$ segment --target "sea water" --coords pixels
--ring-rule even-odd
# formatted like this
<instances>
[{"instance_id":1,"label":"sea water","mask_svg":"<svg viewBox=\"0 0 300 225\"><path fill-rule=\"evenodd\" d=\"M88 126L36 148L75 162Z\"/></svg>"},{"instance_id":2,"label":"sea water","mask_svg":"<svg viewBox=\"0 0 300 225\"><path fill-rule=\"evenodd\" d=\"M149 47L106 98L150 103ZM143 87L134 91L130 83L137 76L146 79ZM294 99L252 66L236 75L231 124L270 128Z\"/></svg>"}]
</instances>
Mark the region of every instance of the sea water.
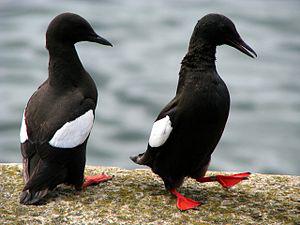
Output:
<instances>
[{"instance_id":1,"label":"sea water","mask_svg":"<svg viewBox=\"0 0 300 225\"><path fill-rule=\"evenodd\" d=\"M228 46L217 47L217 70L228 86L231 96L231 107L230 116L222 138L213 155L210 169L217 170L242 171L289 174L300 174L300 25L300 1L243 1L155 0L151 1L131 0L74 1L42 0L2 0L0 4L0 96L1 100L0 117L0 162L21 162L19 131L22 114L29 97L47 77L48 53L45 48L45 34L48 24L55 15L67 11L79 14L88 20L99 34L109 40L114 46L113 48L85 42L76 44L76 48L84 66L96 82L99 93L99 97L95 123L88 143L87 164L134 168L138 167L129 160L129 156L143 152L146 148L153 121L162 108L173 98L176 88L180 63L187 50L189 39L197 20L206 14L212 12L224 14L233 20L241 36L258 54L258 59L253 59Z\"/></svg>"}]
</instances>

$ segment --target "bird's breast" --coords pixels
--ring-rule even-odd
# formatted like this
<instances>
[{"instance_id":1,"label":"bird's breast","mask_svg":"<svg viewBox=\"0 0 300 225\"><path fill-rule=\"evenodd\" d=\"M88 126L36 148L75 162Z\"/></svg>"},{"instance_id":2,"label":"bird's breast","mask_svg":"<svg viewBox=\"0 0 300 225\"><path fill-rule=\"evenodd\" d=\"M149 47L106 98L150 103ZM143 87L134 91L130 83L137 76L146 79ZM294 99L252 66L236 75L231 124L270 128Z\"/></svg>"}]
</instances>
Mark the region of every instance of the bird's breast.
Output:
<instances>
[{"instance_id":1,"label":"bird's breast","mask_svg":"<svg viewBox=\"0 0 300 225\"><path fill-rule=\"evenodd\" d=\"M223 129L227 120L228 115L230 106L230 98L229 93L226 86L224 82L217 80L217 82L194 83L192 87L182 93L182 98L180 102L179 107L178 120L182 122L179 123L188 130L194 130L193 132L200 130L202 131L209 130Z\"/></svg>"}]
</instances>

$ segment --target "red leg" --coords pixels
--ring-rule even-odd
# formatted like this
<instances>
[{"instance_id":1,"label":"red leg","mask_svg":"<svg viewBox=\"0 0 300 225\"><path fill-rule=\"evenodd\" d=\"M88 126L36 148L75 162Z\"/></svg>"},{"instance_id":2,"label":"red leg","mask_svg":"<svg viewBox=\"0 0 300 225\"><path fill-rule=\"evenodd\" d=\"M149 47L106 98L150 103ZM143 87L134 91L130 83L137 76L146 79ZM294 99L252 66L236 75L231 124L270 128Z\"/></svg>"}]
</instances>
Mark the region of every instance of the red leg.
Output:
<instances>
[{"instance_id":1,"label":"red leg","mask_svg":"<svg viewBox=\"0 0 300 225\"><path fill-rule=\"evenodd\" d=\"M211 182L216 181L220 183L224 188L228 188L233 186L242 181L243 180L247 180L251 173L249 172L244 172L246 173L241 173L230 175L217 175L215 176L198 178L196 179L197 181L202 183L207 182Z\"/></svg>"},{"instance_id":2,"label":"red leg","mask_svg":"<svg viewBox=\"0 0 300 225\"><path fill-rule=\"evenodd\" d=\"M201 205L201 203L186 197L182 195L178 192L177 193L176 189L171 189L170 191L173 195L177 197L177 206L180 210L184 211L185 210L193 209L200 205Z\"/></svg>"},{"instance_id":3,"label":"red leg","mask_svg":"<svg viewBox=\"0 0 300 225\"><path fill-rule=\"evenodd\" d=\"M91 176L87 176L86 175L85 180L82 186L83 188L84 189L89 186L98 184L99 183L107 181L113 178L111 177L113 176L109 176L104 174L98 174L100 175Z\"/></svg>"}]
</instances>

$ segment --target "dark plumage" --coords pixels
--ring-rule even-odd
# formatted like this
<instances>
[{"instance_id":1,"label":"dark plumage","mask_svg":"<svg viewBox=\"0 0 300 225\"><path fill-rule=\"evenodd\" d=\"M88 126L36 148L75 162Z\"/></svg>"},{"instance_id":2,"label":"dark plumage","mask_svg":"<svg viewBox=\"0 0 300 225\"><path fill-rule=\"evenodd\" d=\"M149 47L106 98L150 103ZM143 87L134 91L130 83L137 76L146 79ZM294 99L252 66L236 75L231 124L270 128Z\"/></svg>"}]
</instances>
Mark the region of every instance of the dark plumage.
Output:
<instances>
[{"instance_id":1,"label":"dark plumage","mask_svg":"<svg viewBox=\"0 0 300 225\"><path fill-rule=\"evenodd\" d=\"M49 59L48 78L30 98L25 108L23 118L20 135L21 143L21 151L23 158L23 173L25 182L25 186L20 197L20 203L25 204L38 204L47 193L59 184L64 183L74 185L76 189L81 189L84 179L84 173L86 154L86 146L89 134L93 123L95 110L97 103L97 90L94 82L90 75L86 72L78 57L74 44L81 41L89 41L112 46L108 41L96 34L90 24L83 18L75 14L69 13L64 13L55 17L49 25L46 34L46 47L49 52Z\"/></svg>"},{"instance_id":2,"label":"dark plumage","mask_svg":"<svg viewBox=\"0 0 300 225\"><path fill-rule=\"evenodd\" d=\"M160 176L163 180L167 190L173 190L181 186L185 177L189 177L197 179L204 176L210 163L211 156L222 135L229 114L230 102L230 96L227 88L224 82L218 74L215 65L215 60L216 46L226 44L231 46L252 57L257 55L241 38L236 29L232 21L223 15L215 14L208 14L198 21L190 40L188 51L183 60L179 75L178 85L176 95L159 114L156 121L169 117L169 125L162 123L161 129L153 126L148 146L146 152L137 156L131 158L135 163L151 167L152 171ZM165 141L158 138L160 137L167 138Z\"/></svg>"}]
</instances>

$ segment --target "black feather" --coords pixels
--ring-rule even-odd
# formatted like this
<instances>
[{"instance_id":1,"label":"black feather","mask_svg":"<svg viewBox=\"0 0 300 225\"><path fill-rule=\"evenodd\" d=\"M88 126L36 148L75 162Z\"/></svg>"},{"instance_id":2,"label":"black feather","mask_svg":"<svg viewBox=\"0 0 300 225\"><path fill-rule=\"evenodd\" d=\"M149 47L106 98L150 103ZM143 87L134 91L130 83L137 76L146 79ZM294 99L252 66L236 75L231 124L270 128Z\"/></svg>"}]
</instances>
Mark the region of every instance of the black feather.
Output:
<instances>
[{"instance_id":1,"label":"black feather","mask_svg":"<svg viewBox=\"0 0 300 225\"><path fill-rule=\"evenodd\" d=\"M146 152L137 156L130 157L135 163L150 166L153 172L159 175L163 180L167 189L171 189L179 187L182 183L185 177L199 178L204 176L207 170L212 154L222 135L228 117L230 105L230 96L227 88L225 84L218 74L215 65L215 60L216 46L221 44L236 43L246 46L237 32L234 25L229 19L222 15L214 14L209 14L198 21L191 38L188 51L183 60L179 74L179 78L176 95L170 103L159 113L158 120L168 115L171 121L173 129L165 143L158 147L152 147L148 144ZM248 46L250 52L254 51ZM245 49L241 52L245 53Z\"/></svg>"},{"instance_id":2,"label":"black feather","mask_svg":"<svg viewBox=\"0 0 300 225\"><path fill-rule=\"evenodd\" d=\"M77 54L74 44L79 41L90 41L107 44L104 39L98 36L87 21L80 16L70 13L64 13L53 19L48 28L46 36L47 48L49 52L49 59L48 78L30 98L25 109L25 121L28 140L21 144L21 151L23 158L23 173L25 185L20 197L21 204L39 204L48 193L61 183L67 183L75 186L76 189L80 189L84 179L84 171L86 159L86 145L89 137L82 143L77 146L70 148L62 148L51 146L49 142L57 131L65 124L74 120L88 111L92 109L94 115L97 102L97 90L94 82L90 75L86 72Z\"/></svg>"}]
</instances>

